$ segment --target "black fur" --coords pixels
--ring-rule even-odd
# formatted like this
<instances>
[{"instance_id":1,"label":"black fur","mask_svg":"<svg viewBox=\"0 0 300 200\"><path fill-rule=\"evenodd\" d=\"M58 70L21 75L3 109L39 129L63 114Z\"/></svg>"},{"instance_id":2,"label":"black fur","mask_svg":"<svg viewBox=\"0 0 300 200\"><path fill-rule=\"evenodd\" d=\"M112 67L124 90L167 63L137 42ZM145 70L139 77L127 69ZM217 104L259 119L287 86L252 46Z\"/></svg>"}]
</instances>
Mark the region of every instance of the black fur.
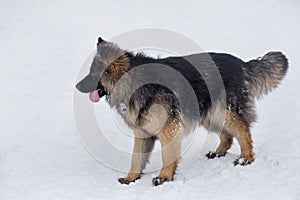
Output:
<instances>
[{"instance_id":1,"label":"black fur","mask_svg":"<svg viewBox=\"0 0 300 200\"><path fill-rule=\"evenodd\" d=\"M189 83L192 87L197 97L200 113L193 113L193 110L188 110L181 108L182 112L186 112L187 116L193 118L198 116L205 117L212 104L210 96L210 92L221 94L221 88L217 87L211 88L209 92L205 81L215 81L215 75L216 71L210 69L216 66L223 79L224 86L226 91L226 95L227 107L244 117L246 122L248 120L245 116L246 109L248 101L251 101L244 79L244 74L242 69L243 61L229 54L209 53L196 54L183 57L170 57L158 59L151 58L141 54L136 55L126 52L130 59L131 69L143 65L147 64L147 67L152 68L157 67L157 73L161 76L160 69L156 64L160 64L168 66L179 72ZM141 106L141 111L142 111L151 106L148 102L154 102L150 99L158 93L167 95L165 99L168 105L173 108L179 108L180 106L178 101L173 92L169 89L157 84L147 84L138 89L134 97L138 99ZM203 71L207 72L207 76L203 77L192 64L193 62L204 63L204 65L201 65ZM175 82L177 77L173 77Z\"/></svg>"}]
</instances>

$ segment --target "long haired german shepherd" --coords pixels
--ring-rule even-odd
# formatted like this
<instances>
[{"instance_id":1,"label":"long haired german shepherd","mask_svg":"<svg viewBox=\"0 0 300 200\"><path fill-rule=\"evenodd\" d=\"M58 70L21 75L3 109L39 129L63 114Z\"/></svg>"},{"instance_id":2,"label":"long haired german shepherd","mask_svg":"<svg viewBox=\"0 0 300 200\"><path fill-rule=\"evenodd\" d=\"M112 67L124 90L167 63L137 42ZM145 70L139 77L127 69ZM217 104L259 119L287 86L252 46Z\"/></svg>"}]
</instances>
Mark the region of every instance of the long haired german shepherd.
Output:
<instances>
[{"instance_id":1,"label":"long haired german shepherd","mask_svg":"<svg viewBox=\"0 0 300 200\"><path fill-rule=\"evenodd\" d=\"M75 86L80 92L89 93L89 97L92 102L98 102L104 95L111 107L116 108L125 121L133 130L135 136L131 167L127 177L118 179L121 184L128 184L139 178L148 161L156 139L161 141L163 166L159 175L152 180L154 185L160 185L167 181L172 181L180 156L182 136L195 128L197 124L213 131L221 130L220 143L215 152L209 152L206 156L211 159L217 157L225 156L235 137L240 145L241 151L240 157L234 161L234 165L248 165L254 161L253 143L250 132L250 126L256 119L254 100L269 92L278 85L287 73L288 65L287 58L280 52L270 52L260 58L245 62L238 58L228 54L218 53L201 53L181 57L153 58L140 53L135 54L129 51L120 49L116 44L105 41L99 36L97 46L97 52L91 65L89 74ZM191 91L194 93L198 107L194 109L189 107L191 97L187 94ZM218 73L221 78L223 89L215 84ZM162 84L166 78L172 81L168 82L175 87L169 88ZM142 65L150 74L140 74L138 69ZM190 87L182 86L180 77L184 77ZM159 66L165 66L174 73L163 72ZM223 111L224 115L223 120L210 120L214 118L218 119ZM225 99L222 106L221 100L222 94ZM194 64L200 66L199 70L195 69ZM217 98L211 98L212 93ZM217 73L212 71L215 67ZM210 83L209 88L206 83ZM135 73L130 73L135 70Z\"/></svg>"}]
</instances>

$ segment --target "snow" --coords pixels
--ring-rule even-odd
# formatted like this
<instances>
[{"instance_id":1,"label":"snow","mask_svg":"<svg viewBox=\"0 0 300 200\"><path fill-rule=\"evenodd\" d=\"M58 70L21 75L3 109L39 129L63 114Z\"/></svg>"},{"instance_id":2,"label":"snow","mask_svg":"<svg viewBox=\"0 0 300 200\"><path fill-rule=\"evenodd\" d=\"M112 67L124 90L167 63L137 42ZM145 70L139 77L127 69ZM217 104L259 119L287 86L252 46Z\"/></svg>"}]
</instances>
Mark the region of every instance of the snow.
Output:
<instances>
[{"instance_id":1,"label":"snow","mask_svg":"<svg viewBox=\"0 0 300 200\"><path fill-rule=\"evenodd\" d=\"M82 1L56 1L13 0L0 2L0 58L2 64L0 68L0 200L29 199L78 199L82 200L105 199L221 199L298 199L300 194L300 140L298 128L300 121L300 107L298 101L300 97L299 80L300 12L300 2L295 0L283 1L276 0L258 1L198 1L145 1ZM232 163L239 155L239 148L236 143L225 158L207 160L200 151L201 143L207 134L203 129L197 130L197 137L180 162L174 182L155 187L151 186L151 181L159 172L147 172L141 179L130 185L120 185L116 179L126 173L114 170L100 164L85 150L77 134L73 117L72 98L77 77L83 62L94 48L97 37L110 38L120 33L144 27L154 27L172 30L187 36L198 43L207 51L228 52L247 60L258 57L271 50L281 50L289 57L290 68L287 76L280 87L257 103L259 120L252 128L256 160L252 165L245 167L234 167ZM118 131L107 104L101 101L97 107L104 109L96 111L105 121L105 129L116 135ZM127 140L121 140L123 147L131 147ZM124 159L119 162L129 166L130 160ZM152 159L150 165L159 162Z\"/></svg>"}]
</instances>

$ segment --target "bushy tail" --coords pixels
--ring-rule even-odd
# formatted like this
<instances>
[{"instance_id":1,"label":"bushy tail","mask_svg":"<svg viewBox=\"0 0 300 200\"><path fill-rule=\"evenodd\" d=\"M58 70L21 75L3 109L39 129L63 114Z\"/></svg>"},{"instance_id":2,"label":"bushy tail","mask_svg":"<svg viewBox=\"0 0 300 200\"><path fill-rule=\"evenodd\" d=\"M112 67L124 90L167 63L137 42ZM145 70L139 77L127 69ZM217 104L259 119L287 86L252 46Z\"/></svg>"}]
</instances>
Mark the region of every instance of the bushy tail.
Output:
<instances>
[{"instance_id":1,"label":"bushy tail","mask_svg":"<svg viewBox=\"0 0 300 200\"><path fill-rule=\"evenodd\" d=\"M288 61L286 57L280 52L269 52L261 58L256 60L251 60L244 65L243 67L245 78L247 82L250 91L252 95L258 98L265 94L269 92L274 88L276 88L282 79L283 79L287 72L288 66Z\"/></svg>"}]
</instances>

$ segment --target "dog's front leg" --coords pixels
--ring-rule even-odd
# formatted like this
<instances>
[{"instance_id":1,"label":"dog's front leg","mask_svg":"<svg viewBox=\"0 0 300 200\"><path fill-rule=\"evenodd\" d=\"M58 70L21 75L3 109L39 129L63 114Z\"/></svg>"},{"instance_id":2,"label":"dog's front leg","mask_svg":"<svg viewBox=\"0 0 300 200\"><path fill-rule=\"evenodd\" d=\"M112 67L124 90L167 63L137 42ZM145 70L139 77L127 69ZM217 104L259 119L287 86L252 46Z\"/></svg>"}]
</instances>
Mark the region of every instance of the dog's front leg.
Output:
<instances>
[{"instance_id":1,"label":"dog's front leg","mask_svg":"<svg viewBox=\"0 0 300 200\"><path fill-rule=\"evenodd\" d=\"M166 124L166 125L157 136L159 139L161 143L163 165L163 167L160 172L159 176L154 178L152 181L155 186L163 184L163 183L168 181L172 181L178 164L178 162L180 158L181 147L182 135L179 130L179 124L174 122L170 124Z\"/></svg>"},{"instance_id":2,"label":"dog's front leg","mask_svg":"<svg viewBox=\"0 0 300 200\"><path fill-rule=\"evenodd\" d=\"M137 129L133 131L135 136L134 143L134 145L131 163L131 167L127 177L123 178L119 178L119 182L123 184L128 184L140 178L142 171L145 167L147 162L148 162L152 149L153 149L156 137L148 137L150 136Z\"/></svg>"}]
</instances>

